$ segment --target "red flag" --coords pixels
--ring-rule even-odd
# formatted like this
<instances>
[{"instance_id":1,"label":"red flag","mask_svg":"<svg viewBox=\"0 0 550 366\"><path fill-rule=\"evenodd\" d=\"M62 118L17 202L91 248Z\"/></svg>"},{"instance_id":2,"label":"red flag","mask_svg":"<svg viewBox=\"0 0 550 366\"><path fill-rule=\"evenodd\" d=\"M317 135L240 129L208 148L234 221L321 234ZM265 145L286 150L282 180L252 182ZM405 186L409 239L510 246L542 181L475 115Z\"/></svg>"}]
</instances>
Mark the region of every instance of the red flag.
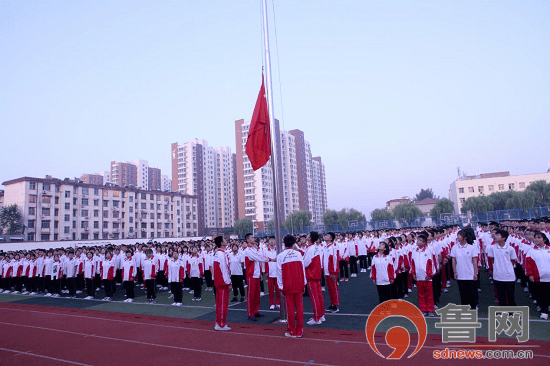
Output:
<instances>
[{"instance_id":1,"label":"red flag","mask_svg":"<svg viewBox=\"0 0 550 366\"><path fill-rule=\"evenodd\" d=\"M263 76L262 74L262 85L257 99L250 126L246 146L246 153L254 171L257 170L266 164L271 154L269 116L265 91Z\"/></svg>"}]
</instances>

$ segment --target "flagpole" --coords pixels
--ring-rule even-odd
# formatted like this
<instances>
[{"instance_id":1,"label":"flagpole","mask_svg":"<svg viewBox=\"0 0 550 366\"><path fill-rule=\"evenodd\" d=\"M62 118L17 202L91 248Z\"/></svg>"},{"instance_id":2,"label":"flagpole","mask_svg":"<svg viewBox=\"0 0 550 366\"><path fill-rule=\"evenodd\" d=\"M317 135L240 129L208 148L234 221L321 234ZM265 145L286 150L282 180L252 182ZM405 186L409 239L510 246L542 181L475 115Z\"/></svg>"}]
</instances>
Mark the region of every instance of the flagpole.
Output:
<instances>
[{"instance_id":1,"label":"flagpole","mask_svg":"<svg viewBox=\"0 0 550 366\"><path fill-rule=\"evenodd\" d=\"M281 224L280 219L280 214L279 199L281 196L281 188L279 185L279 171L277 142L277 134L278 130L276 129L274 116L271 67L268 26L267 7L267 0L262 0L263 14L264 40L265 52L266 74L266 85L268 108L271 136L271 159L274 194L274 223L275 239L277 247L277 253L282 252ZM280 321L287 321L286 304L283 294L281 292L280 311Z\"/></svg>"}]
</instances>

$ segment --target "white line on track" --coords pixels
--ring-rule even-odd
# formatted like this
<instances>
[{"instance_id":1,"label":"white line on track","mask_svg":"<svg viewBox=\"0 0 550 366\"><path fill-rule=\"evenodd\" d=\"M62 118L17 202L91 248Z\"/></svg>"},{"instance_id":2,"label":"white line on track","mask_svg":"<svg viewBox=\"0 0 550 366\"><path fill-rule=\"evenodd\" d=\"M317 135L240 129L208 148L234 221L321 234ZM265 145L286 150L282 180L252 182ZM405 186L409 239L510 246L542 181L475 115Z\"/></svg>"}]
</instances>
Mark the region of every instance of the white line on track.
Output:
<instances>
[{"instance_id":1,"label":"white line on track","mask_svg":"<svg viewBox=\"0 0 550 366\"><path fill-rule=\"evenodd\" d=\"M230 353L206 350L201 350L192 348L173 346L162 344L132 340L97 335L49 328L36 326L0 322L0 324L9 326L22 327L42 330L62 333L81 336L108 340L113 341L117 341L142 345L149 346L154 346L164 348L175 349L185 351L195 352L223 356L229 356L243 358L254 359L262 361L270 361L305 365L303 364L326 366L332 366L328 364L315 363L309 363L309 361L299 361L256 356Z\"/></svg>"},{"instance_id":2,"label":"white line on track","mask_svg":"<svg viewBox=\"0 0 550 366\"><path fill-rule=\"evenodd\" d=\"M47 359L71 364L75 365L86 366L93 366L88 364L68 360L52 357L23 351L4 348L0 347L0 351L13 352L11 353L21 354L29 356Z\"/></svg>"}]
</instances>

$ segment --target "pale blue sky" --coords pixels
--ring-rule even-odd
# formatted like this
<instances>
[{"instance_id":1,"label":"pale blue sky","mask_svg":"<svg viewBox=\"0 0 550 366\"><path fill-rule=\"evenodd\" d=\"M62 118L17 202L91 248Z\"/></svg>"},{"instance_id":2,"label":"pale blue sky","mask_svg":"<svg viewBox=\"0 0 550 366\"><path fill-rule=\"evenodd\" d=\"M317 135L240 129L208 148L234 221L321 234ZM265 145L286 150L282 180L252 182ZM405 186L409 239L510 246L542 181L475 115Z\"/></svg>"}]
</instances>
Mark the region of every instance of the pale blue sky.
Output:
<instances>
[{"instance_id":1,"label":"pale blue sky","mask_svg":"<svg viewBox=\"0 0 550 366\"><path fill-rule=\"evenodd\" d=\"M313 155L321 155L326 166L329 208L357 207L367 215L390 199L417 193L422 188L432 187L437 195L446 196L458 166L470 174L508 170L513 174L545 172L550 161L550 1L275 1L280 72L277 68L277 49L273 38L272 52L275 110L285 129L301 129L311 143ZM111 160L128 161L144 158L170 176L170 143L204 138L213 146L235 146L234 119L250 119L261 82L262 50L260 0L222 1L92 1L0 0L0 124L2 128L0 181L26 176L73 177L108 169Z\"/></svg>"}]
</instances>

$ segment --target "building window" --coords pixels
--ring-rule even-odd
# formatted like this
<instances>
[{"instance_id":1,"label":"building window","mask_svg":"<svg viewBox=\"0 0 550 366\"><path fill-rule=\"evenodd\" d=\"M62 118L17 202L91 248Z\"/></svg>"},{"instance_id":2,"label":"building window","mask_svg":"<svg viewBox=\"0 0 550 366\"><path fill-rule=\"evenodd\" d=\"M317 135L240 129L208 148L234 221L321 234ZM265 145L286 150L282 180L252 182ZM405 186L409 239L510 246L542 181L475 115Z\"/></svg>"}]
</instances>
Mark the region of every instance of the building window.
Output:
<instances>
[{"instance_id":1,"label":"building window","mask_svg":"<svg viewBox=\"0 0 550 366\"><path fill-rule=\"evenodd\" d=\"M525 182L520 182L519 184L519 188L522 189L526 188L525 187Z\"/></svg>"},{"instance_id":2,"label":"building window","mask_svg":"<svg viewBox=\"0 0 550 366\"><path fill-rule=\"evenodd\" d=\"M35 227L35 220L28 220L28 225L27 225L29 229L34 229Z\"/></svg>"},{"instance_id":3,"label":"building window","mask_svg":"<svg viewBox=\"0 0 550 366\"><path fill-rule=\"evenodd\" d=\"M474 193L474 187L468 187L468 192L473 193Z\"/></svg>"},{"instance_id":4,"label":"building window","mask_svg":"<svg viewBox=\"0 0 550 366\"><path fill-rule=\"evenodd\" d=\"M29 207L28 211L29 213L27 214L31 215L35 215L36 213L36 208L34 207Z\"/></svg>"},{"instance_id":5,"label":"building window","mask_svg":"<svg viewBox=\"0 0 550 366\"><path fill-rule=\"evenodd\" d=\"M484 186L478 186L478 191L479 193L483 193L484 191Z\"/></svg>"},{"instance_id":6,"label":"building window","mask_svg":"<svg viewBox=\"0 0 550 366\"><path fill-rule=\"evenodd\" d=\"M494 190L494 185L488 185L488 191L493 192Z\"/></svg>"},{"instance_id":7,"label":"building window","mask_svg":"<svg viewBox=\"0 0 550 366\"><path fill-rule=\"evenodd\" d=\"M42 220L41 223L41 228L50 228L50 220Z\"/></svg>"},{"instance_id":8,"label":"building window","mask_svg":"<svg viewBox=\"0 0 550 366\"><path fill-rule=\"evenodd\" d=\"M100 228L99 227L99 221L94 221L94 226L92 226L96 229Z\"/></svg>"},{"instance_id":9,"label":"building window","mask_svg":"<svg viewBox=\"0 0 550 366\"><path fill-rule=\"evenodd\" d=\"M70 198L71 192L69 191L65 191L64 195L65 193L65 198Z\"/></svg>"},{"instance_id":10,"label":"building window","mask_svg":"<svg viewBox=\"0 0 550 366\"><path fill-rule=\"evenodd\" d=\"M106 229L108 228L108 222L104 221L103 224L103 228Z\"/></svg>"},{"instance_id":11,"label":"building window","mask_svg":"<svg viewBox=\"0 0 550 366\"><path fill-rule=\"evenodd\" d=\"M81 216L86 217L88 216L88 210L81 210Z\"/></svg>"},{"instance_id":12,"label":"building window","mask_svg":"<svg viewBox=\"0 0 550 366\"><path fill-rule=\"evenodd\" d=\"M36 190L36 182L30 182L29 185L29 189L32 190Z\"/></svg>"},{"instance_id":13,"label":"building window","mask_svg":"<svg viewBox=\"0 0 550 366\"><path fill-rule=\"evenodd\" d=\"M94 199L94 206L99 206L99 199Z\"/></svg>"},{"instance_id":14,"label":"building window","mask_svg":"<svg viewBox=\"0 0 550 366\"><path fill-rule=\"evenodd\" d=\"M64 228L64 233L67 234L70 232L70 227L66 226Z\"/></svg>"},{"instance_id":15,"label":"building window","mask_svg":"<svg viewBox=\"0 0 550 366\"><path fill-rule=\"evenodd\" d=\"M109 211L105 210L104 209L103 214L104 218L108 218L109 216Z\"/></svg>"},{"instance_id":16,"label":"building window","mask_svg":"<svg viewBox=\"0 0 550 366\"><path fill-rule=\"evenodd\" d=\"M37 196L35 195L29 195L29 203L36 203Z\"/></svg>"},{"instance_id":17,"label":"building window","mask_svg":"<svg viewBox=\"0 0 550 366\"><path fill-rule=\"evenodd\" d=\"M95 196L99 195L99 189L98 188L94 188L94 195L97 195Z\"/></svg>"},{"instance_id":18,"label":"building window","mask_svg":"<svg viewBox=\"0 0 550 366\"><path fill-rule=\"evenodd\" d=\"M510 183L509 186L509 190L514 190L515 186L514 183Z\"/></svg>"},{"instance_id":19,"label":"building window","mask_svg":"<svg viewBox=\"0 0 550 366\"><path fill-rule=\"evenodd\" d=\"M504 190L504 184L500 184L499 183L498 188L500 191Z\"/></svg>"},{"instance_id":20,"label":"building window","mask_svg":"<svg viewBox=\"0 0 550 366\"><path fill-rule=\"evenodd\" d=\"M50 239L50 235L48 234L41 234L41 241L49 241Z\"/></svg>"},{"instance_id":21,"label":"building window","mask_svg":"<svg viewBox=\"0 0 550 366\"><path fill-rule=\"evenodd\" d=\"M464 193L464 188L462 187L460 188L458 188L458 193Z\"/></svg>"},{"instance_id":22,"label":"building window","mask_svg":"<svg viewBox=\"0 0 550 366\"><path fill-rule=\"evenodd\" d=\"M64 220L65 222L69 222L70 220L70 216L69 214L65 214L64 216Z\"/></svg>"},{"instance_id":23,"label":"building window","mask_svg":"<svg viewBox=\"0 0 550 366\"><path fill-rule=\"evenodd\" d=\"M50 209L48 208L42 208L42 216L50 216Z\"/></svg>"},{"instance_id":24,"label":"building window","mask_svg":"<svg viewBox=\"0 0 550 366\"><path fill-rule=\"evenodd\" d=\"M88 195L88 189L87 187L83 187L82 190L82 194L84 195Z\"/></svg>"},{"instance_id":25,"label":"building window","mask_svg":"<svg viewBox=\"0 0 550 366\"><path fill-rule=\"evenodd\" d=\"M50 191L51 190L50 185L49 183L44 183L43 186L43 190L48 191Z\"/></svg>"},{"instance_id":26,"label":"building window","mask_svg":"<svg viewBox=\"0 0 550 366\"><path fill-rule=\"evenodd\" d=\"M59 221L54 221L54 229L58 229L59 225Z\"/></svg>"},{"instance_id":27,"label":"building window","mask_svg":"<svg viewBox=\"0 0 550 366\"><path fill-rule=\"evenodd\" d=\"M70 210L70 203L65 203L65 210Z\"/></svg>"},{"instance_id":28,"label":"building window","mask_svg":"<svg viewBox=\"0 0 550 366\"><path fill-rule=\"evenodd\" d=\"M103 207L108 207L109 201L103 201Z\"/></svg>"},{"instance_id":29,"label":"building window","mask_svg":"<svg viewBox=\"0 0 550 366\"><path fill-rule=\"evenodd\" d=\"M30 241L34 241L35 234L33 233L28 233L27 240Z\"/></svg>"}]
</instances>

